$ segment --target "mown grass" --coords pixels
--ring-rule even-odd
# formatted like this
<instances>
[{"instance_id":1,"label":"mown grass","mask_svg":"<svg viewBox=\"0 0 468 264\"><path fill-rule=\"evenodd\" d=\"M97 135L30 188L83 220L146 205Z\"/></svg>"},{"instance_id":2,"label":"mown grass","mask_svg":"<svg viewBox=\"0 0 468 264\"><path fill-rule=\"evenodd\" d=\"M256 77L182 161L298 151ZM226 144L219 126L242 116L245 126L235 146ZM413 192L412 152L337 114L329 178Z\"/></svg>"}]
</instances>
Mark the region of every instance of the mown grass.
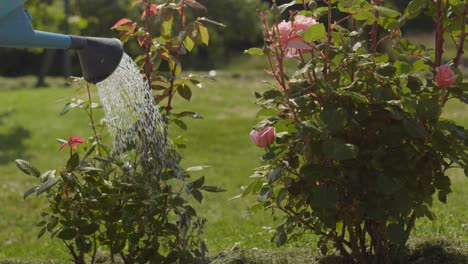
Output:
<instances>
[{"instance_id":1,"label":"mown grass","mask_svg":"<svg viewBox=\"0 0 468 264\"><path fill-rule=\"evenodd\" d=\"M205 237L212 254L213 263L334 263L336 258L319 259L313 246L317 239L312 235L297 243L288 245L278 251L270 241L275 225L281 221L281 214L274 215L278 220L273 220L271 211L252 212L250 208L254 203L254 197L228 201L232 197L241 192L241 187L248 184L254 168L260 165L258 158L262 151L250 142L249 133L257 121L255 117L257 109L253 92L265 89L265 85L261 81L264 77L261 73L253 74L236 73L231 71L220 74L215 81L206 80L204 88L195 90L191 102L176 101L175 109L179 111L190 110L198 112L205 117L201 120L187 120L189 130L184 132L188 148L183 150L184 166L204 165L211 166L203 172L207 184L225 188L227 192L218 194L206 194L204 202L198 206L198 213L209 220L205 232ZM89 136L90 132L87 119L83 113L73 111L62 117L57 116L64 104L55 102L63 98L83 96L84 91L71 88L25 89L1 89L4 79L0 80L0 263L64 263L70 258L59 240L51 240L46 237L37 240L36 235L39 230L35 225L39 219L39 212L45 208L44 200L30 199L23 201L22 195L35 180L18 171L13 161L17 158L27 159L44 171L64 163L67 156L57 150L60 145L55 139L74 135ZM468 181L462 172L453 170L452 177L454 194L449 195L447 205L436 202L434 208L437 218L434 222L423 220L418 222L410 244L414 249L412 254L416 254L421 241L430 245L422 248L421 256L444 251L451 256L450 261L465 260L468 255L468 223L465 204L468 199ZM455 119L468 127L467 106L450 102L446 116ZM433 247L433 251L423 253L424 249ZM184 131L175 128L174 135Z\"/></svg>"}]
</instances>

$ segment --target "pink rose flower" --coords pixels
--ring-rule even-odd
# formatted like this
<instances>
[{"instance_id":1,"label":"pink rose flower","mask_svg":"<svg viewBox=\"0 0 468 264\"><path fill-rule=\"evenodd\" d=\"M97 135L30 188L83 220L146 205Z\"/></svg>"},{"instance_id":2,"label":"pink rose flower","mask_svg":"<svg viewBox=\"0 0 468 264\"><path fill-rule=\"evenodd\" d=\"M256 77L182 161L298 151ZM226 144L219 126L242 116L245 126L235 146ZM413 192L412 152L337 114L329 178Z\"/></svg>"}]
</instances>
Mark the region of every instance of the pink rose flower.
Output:
<instances>
[{"instance_id":1,"label":"pink rose flower","mask_svg":"<svg viewBox=\"0 0 468 264\"><path fill-rule=\"evenodd\" d=\"M277 25L279 33L279 38L282 49L287 49L286 57L291 58L299 55L299 52L305 50L311 50L311 44L304 41L303 37L297 33L301 30L305 31L309 29L311 25L318 23L315 19L308 17L299 15L295 17L294 21L287 22L283 20L282 22Z\"/></svg>"},{"instance_id":2,"label":"pink rose flower","mask_svg":"<svg viewBox=\"0 0 468 264\"><path fill-rule=\"evenodd\" d=\"M435 82L436 82L438 86L445 87L445 88L451 86L455 81L457 77L451 68L446 64L436 68L437 73L435 77Z\"/></svg>"},{"instance_id":3,"label":"pink rose flower","mask_svg":"<svg viewBox=\"0 0 468 264\"><path fill-rule=\"evenodd\" d=\"M84 142L84 141L81 137L77 136L71 136L70 138L69 136L67 143L63 144L60 148L59 150L63 150L64 148L68 146L74 149L76 149L78 145L79 144L83 144Z\"/></svg>"},{"instance_id":4,"label":"pink rose flower","mask_svg":"<svg viewBox=\"0 0 468 264\"><path fill-rule=\"evenodd\" d=\"M274 127L265 127L264 129L260 131L254 130L251 131L250 135L252 142L256 144L259 147L266 147L270 145L275 140L276 132Z\"/></svg>"}]
</instances>

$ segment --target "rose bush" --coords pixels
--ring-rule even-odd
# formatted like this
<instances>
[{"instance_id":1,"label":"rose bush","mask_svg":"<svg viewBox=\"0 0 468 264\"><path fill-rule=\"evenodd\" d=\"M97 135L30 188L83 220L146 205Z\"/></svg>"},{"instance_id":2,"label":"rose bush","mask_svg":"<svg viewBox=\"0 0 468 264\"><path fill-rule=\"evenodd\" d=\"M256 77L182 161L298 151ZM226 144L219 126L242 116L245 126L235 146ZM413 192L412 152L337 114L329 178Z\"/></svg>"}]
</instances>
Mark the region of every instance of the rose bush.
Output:
<instances>
[{"instance_id":1,"label":"rose bush","mask_svg":"<svg viewBox=\"0 0 468 264\"><path fill-rule=\"evenodd\" d=\"M185 20L190 9L205 10L197 1L154 1L134 1L133 5L142 12L141 21L124 18L115 23L114 29L120 30L122 43L135 38L142 50L141 55L135 59L154 94L154 98L145 98L161 106L164 123L151 132L163 136L167 149L159 157L173 161L176 165L167 165L160 160L149 160L144 156L151 151L151 146L140 151L131 140L127 141L121 153L116 153L108 146L105 122L96 122L95 112L101 105L94 103L90 85L83 83L82 79L76 80L87 89L87 100L70 99L60 114L64 114L73 109L83 109L89 118L92 134L86 141L77 135L61 141L61 150L68 147L70 151L66 163L42 173L28 161L16 160L17 167L25 173L38 179L38 185L25 192L24 198L34 195L46 196L49 208L41 214L39 237L47 233L62 240L77 264L96 263L98 250L109 256L109 262L140 263L205 263L207 248L201 236L206 220L198 215L191 203L191 198L201 203L204 197L202 191L219 192L224 190L214 186L206 186L204 176L192 180L190 173L199 170L201 166L184 170L178 166L181 159L175 146L182 147L182 142L176 142L174 147L167 135L170 123L187 128L181 119L185 117L202 118L199 114L188 111L178 113L173 111L172 102L177 94L189 101L191 97L191 86L201 86L195 76L182 76L182 56L200 42L208 45L209 35L201 17L190 23ZM131 120L134 127L145 131L149 127L142 127L146 120ZM139 133L134 133L135 140L149 142ZM149 115L141 115L134 119L149 118ZM168 71L160 69L163 62ZM156 166L146 166L151 163Z\"/></svg>"},{"instance_id":2,"label":"rose bush","mask_svg":"<svg viewBox=\"0 0 468 264\"><path fill-rule=\"evenodd\" d=\"M274 4L269 13L258 12L264 28L264 47L247 49L248 54L266 56L270 66L269 72L275 82L267 91L255 94L261 108L257 115L266 117L254 129L259 132L266 127L275 127L277 132L275 141L261 158L264 164L257 169L249 186L245 188L241 196L256 194L258 203L269 210L280 210L285 220L277 227L274 239L279 246L309 231L321 236L317 247L325 254L332 245L345 259L345 263L393 263L401 260L406 244L417 218L426 217L432 220L436 217L430 209L435 194L444 204L451 189L447 170L456 167L468 170L467 130L441 115L448 99L468 103L467 85L458 67L467 35L465 25L468 12L468 4L462 1L410 0L405 11L401 13L384 6L382 1L348 0L301 1L297 0L280 6ZM436 48L432 50L400 37L405 22L424 14L432 16L434 22ZM457 49L456 55L445 65L441 65L445 39L452 39ZM289 16L289 22L278 22L280 15ZM333 18L335 10L340 12L340 18ZM297 68L291 68L291 60L296 62ZM300 5L300 10L294 10L295 5Z\"/></svg>"}]
</instances>

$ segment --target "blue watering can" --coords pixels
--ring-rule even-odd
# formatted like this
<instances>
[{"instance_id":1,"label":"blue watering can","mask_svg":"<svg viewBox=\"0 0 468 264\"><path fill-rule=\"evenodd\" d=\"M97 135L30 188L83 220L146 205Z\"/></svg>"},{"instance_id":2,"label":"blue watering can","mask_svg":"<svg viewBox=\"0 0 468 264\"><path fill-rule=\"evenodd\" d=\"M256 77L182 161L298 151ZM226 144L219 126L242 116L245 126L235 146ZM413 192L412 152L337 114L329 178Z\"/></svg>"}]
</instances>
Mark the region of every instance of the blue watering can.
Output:
<instances>
[{"instance_id":1,"label":"blue watering can","mask_svg":"<svg viewBox=\"0 0 468 264\"><path fill-rule=\"evenodd\" d=\"M84 78L89 82L93 83L97 83L105 79L111 75L118 66L123 55L123 47L119 39L87 37L59 34L41 31L33 29L31 22L32 18L29 12L22 7L26 0L0 0L0 47L33 48L31 47L54 49L77 49Z\"/></svg>"}]
</instances>

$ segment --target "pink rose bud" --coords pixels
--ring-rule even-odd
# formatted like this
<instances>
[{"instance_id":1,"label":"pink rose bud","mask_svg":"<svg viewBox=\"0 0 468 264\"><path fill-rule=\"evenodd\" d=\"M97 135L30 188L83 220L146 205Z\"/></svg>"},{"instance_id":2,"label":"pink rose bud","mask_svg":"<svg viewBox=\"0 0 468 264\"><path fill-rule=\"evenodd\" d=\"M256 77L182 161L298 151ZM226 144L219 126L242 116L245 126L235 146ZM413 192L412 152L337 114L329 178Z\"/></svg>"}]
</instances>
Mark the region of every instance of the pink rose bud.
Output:
<instances>
[{"instance_id":1,"label":"pink rose bud","mask_svg":"<svg viewBox=\"0 0 468 264\"><path fill-rule=\"evenodd\" d=\"M265 127L264 129L260 131L254 130L251 131L250 136L252 141L259 147L266 147L270 145L275 140L276 132L274 127Z\"/></svg>"},{"instance_id":2,"label":"pink rose bud","mask_svg":"<svg viewBox=\"0 0 468 264\"><path fill-rule=\"evenodd\" d=\"M436 68L436 72L437 72L435 79L436 82L438 86L444 87L448 87L452 85L455 81L457 77L453 71L448 65L445 64L441 66Z\"/></svg>"}]
</instances>

